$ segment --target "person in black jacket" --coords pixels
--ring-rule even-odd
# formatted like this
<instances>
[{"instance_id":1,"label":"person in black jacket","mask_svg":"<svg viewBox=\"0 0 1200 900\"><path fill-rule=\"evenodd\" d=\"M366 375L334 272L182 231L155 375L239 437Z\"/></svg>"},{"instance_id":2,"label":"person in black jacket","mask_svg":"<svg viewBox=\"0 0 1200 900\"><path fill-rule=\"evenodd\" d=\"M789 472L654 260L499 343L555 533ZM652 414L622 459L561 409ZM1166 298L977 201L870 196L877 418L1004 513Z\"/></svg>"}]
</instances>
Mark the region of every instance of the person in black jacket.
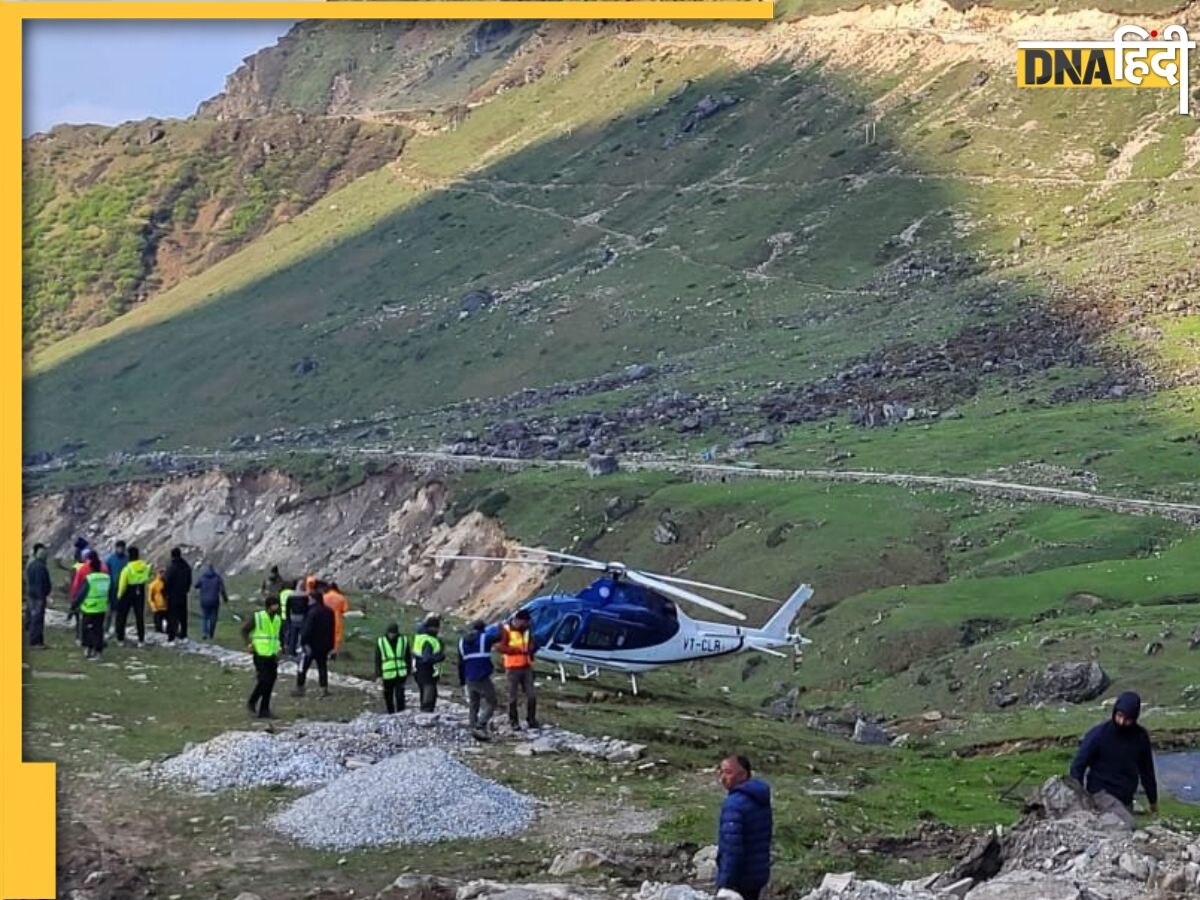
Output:
<instances>
[{"instance_id":1,"label":"person in black jacket","mask_svg":"<svg viewBox=\"0 0 1200 900\"><path fill-rule=\"evenodd\" d=\"M1139 782L1144 790L1152 813L1157 813L1158 794L1151 739L1146 729L1137 724L1141 706L1141 698L1136 692L1121 693L1114 705L1111 718L1090 729L1084 737L1070 768L1070 776L1084 785L1091 795L1108 794L1127 808L1131 808Z\"/></svg>"},{"instance_id":2,"label":"person in black jacket","mask_svg":"<svg viewBox=\"0 0 1200 900\"><path fill-rule=\"evenodd\" d=\"M302 650L302 659L297 672L297 680L294 696L304 696L306 676L311 663L316 662L319 681L323 697L329 697L328 680L328 657L334 646L335 634L334 613L323 602L321 585L309 590L309 607L301 630L300 639Z\"/></svg>"},{"instance_id":3,"label":"person in black jacket","mask_svg":"<svg viewBox=\"0 0 1200 900\"><path fill-rule=\"evenodd\" d=\"M44 621L47 601L52 591L51 581L46 561L46 546L40 542L34 544L31 557L26 568L26 626L29 636L30 647L45 649L44 636Z\"/></svg>"},{"instance_id":4,"label":"person in black jacket","mask_svg":"<svg viewBox=\"0 0 1200 900\"><path fill-rule=\"evenodd\" d=\"M188 620L188 594L192 587L192 571L190 565L183 559L181 549L175 546L170 552L170 559L165 578L165 592L167 603L167 633L168 643L173 643L177 638L185 642L187 638Z\"/></svg>"}]
</instances>

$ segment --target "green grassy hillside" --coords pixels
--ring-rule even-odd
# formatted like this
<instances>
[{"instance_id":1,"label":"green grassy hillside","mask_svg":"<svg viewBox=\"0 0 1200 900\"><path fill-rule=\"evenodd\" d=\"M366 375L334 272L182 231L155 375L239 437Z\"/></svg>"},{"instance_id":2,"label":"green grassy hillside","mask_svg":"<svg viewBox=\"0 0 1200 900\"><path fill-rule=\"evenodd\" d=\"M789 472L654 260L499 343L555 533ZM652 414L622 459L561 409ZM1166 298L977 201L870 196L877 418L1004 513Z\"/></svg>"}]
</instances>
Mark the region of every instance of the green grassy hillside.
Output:
<instances>
[{"instance_id":1,"label":"green grassy hillside","mask_svg":"<svg viewBox=\"0 0 1200 900\"><path fill-rule=\"evenodd\" d=\"M852 74L820 59L752 64L692 30L653 26L634 32L563 25L550 29L492 80L528 69L527 80L489 96L453 127L414 136L397 165L361 180L126 316L33 356L27 450L50 450L83 437L72 415L39 398L117 394L104 430L89 434L89 452L127 447L146 434L166 434L165 444L223 445L231 436L375 415L405 416L421 442L443 438L419 427L420 418L445 403L611 372L630 363L653 361L672 374L648 387L701 391L729 409L725 425L751 427L772 416L763 403L782 396L773 414L787 423L807 421L796 394L864 359L888 362L884 377L843 379L820 388L825 409L890 398L940 408L980 404L980 416L1011 410L1008 430L1030 410L1153 390L1194 373L1195 273L1187 248L1197 232L1195 120L1171 116L1172 98L1156 92L1017 92L999 72L916 43L905 69ZM1173 436L1197 421L1193 399L1158 405ZM472 312L459 301L471 290L488 291L496 302ZM587 403L619 407L627 397L600 393ZM1082 454L1109 449L1083 434ZM180 414L220 403L221 416ZM1143 407L1129 403L1111 406L1118 418ZM878 122L875 141L863 139L867 120ZM787 25L772 39L787 52Z\"/></svg>"}]
</instances>

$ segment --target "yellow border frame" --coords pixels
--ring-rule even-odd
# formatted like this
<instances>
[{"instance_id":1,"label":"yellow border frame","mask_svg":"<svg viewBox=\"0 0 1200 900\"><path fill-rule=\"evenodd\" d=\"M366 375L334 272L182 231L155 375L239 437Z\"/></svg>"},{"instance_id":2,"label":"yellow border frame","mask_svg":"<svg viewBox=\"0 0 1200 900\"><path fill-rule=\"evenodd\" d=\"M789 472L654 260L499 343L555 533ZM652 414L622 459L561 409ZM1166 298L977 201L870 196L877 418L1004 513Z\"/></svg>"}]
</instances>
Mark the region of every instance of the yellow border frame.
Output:
<instances>
[{"instance_id":1,"label":"yellow border frame","mask_svg":"<svg viewBox=\"0 0 1200 900\"><path fill-rule=\"evenodd\" d=\"M770 20L773 16L773 0L473 0L365 2L361 0L327 3L322 0L193 0L186 2L79 2L75 0L0 1L0 73L8 86L0 100L0 120L4 125L0 166L8 183L2 223L5 282L11 292L3 313L9 350L0 363L10 411L20 414L22 397L21 290L22 25L25 19L512 19L589 19ZM10 580L2 627L5 650L0 656L0 829L0 898L46 898L55 896L56 793L54 764L22 762L22 675L23 643L19 609ZM5 545L10 548L9 579L20 569L22 540L20 515L8 517L4 524ZM10 436L4 443L0 462L5 472L21 472L21 441ZM21 510L20 475L3 482L4 509Z\"/></svg>"}]
</instances>

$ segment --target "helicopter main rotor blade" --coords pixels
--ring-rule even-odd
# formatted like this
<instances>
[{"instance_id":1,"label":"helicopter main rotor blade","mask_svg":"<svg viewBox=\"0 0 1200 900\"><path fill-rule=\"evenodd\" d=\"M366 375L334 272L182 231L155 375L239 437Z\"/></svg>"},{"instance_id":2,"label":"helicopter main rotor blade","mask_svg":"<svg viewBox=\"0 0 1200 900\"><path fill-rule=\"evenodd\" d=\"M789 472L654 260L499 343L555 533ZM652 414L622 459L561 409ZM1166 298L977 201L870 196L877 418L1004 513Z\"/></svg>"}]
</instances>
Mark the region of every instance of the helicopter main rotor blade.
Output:
<instances>
[{"instance_id":1,"label":"helicopter main rotor blade","mask_svg":"<svg viewBox=\"0 0 1200 900\"><path fill-rule=\"evenodd\" d=\"M751 598L777 604L782 602L774 598L743 591L728 588L713 584L681 578L677 576L670 576L653 573L653 577L668 582L713 590L744 597Z\"/></svg>"},{"instance_id":2,"label":"helicopter main rotor blade","mask_svg":"<svg viewBox=\"0 0 1200 900\"><path fill-rule=\"evenodd\" d=\"M695 593L648 575L640 571L631 569L626 571L625 577L630 581L679 600L697 605L729 617L740 620L745 620L746 616L740 612Z\"/></svg>"},{"instance_id":3,"label":"helicopter main rotor blade","mask_svg":"<svg viewBox=\"0 0 1200 900\"><path fill-rule=\"evenodd\" d=\"M521 552L531 554L539 554L566 560L576 563L582 566L589 567L599 571L608 569L609 565L603 562L573 555L562 552L530 547L519 546L517 549Z\"/></svg>"},{"instance_id":4,"label":"helicopter main rotor blade","mask_svg":"<svg viewBox=\"0 0 1200 900\"><path fill-rule=\"evenodd\" d=\"M593 568L574 563L552 560L540 560L521 557L502 557L444 554L432 554L425 558L437 560L447 560L484 561L508 564L519 564L543 566L553 568L567 567L584 568Z\"/></svg>"}]
</instances>

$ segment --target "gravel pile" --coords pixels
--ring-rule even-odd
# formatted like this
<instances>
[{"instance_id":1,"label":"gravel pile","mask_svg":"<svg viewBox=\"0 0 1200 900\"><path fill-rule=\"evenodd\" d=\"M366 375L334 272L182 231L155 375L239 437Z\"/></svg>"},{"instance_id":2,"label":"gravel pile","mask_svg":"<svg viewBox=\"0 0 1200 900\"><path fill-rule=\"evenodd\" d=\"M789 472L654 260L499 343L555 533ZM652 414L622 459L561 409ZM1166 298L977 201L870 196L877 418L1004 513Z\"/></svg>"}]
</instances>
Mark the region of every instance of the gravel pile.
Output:
<instances>
[{"instance_id":1,"label":"gravel pile","mask_svg":"<svg viewBox=\"0 0 1200 900\"><path fill-rule=\"evenodd\" d=\"M469 731L452 716L407 712L394 715L365 713L348 722L301 722L277 733L253 732L230 732L193 747L160 764L153 773L164 780L185 782L206 790L241 789L271 785L314 787L327 783L350 769L366 766L407 750L434 746L452 748L471 741Z\"/></svg>"},{"instance_id":2,"label":"gravel pile","mask_svg":"<svg viewBox=\"0 0 1200 900\"><path fill-rule=\"evenodd\" d=\"M190 747L180 754L163 762L155 774L168 780L186 782L206 790L243 789L272 785L310 787L322 784L338 776L344 770L336 763L317 752L268 734L255 732L227 732L203 744Z\"/></svg>"},{"instance_id":3,"label":"gravel pile","mask_svg":"<svg viewBox=\"0 0 1200 900\"><path fill-rule=\"evenodd\" d=\"M430 748L406 752L375 764L349 772L317 791L299 799L269 820L275 828L308 847L339 850L382 845L426 844L445 840L491 838L515 833L527 827L533 819L533 800L474 773L443 750Z\"/></svg>"}]
</instances>

